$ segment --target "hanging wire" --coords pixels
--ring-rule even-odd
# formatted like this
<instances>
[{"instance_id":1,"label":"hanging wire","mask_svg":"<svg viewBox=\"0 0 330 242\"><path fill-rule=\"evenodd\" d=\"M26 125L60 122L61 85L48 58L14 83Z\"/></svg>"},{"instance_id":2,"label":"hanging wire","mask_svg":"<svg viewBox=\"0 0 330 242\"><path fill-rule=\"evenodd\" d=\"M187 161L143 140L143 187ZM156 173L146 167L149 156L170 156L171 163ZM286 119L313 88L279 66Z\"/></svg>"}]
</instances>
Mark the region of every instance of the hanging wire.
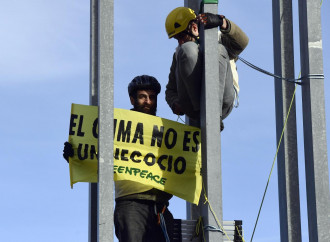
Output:
<instances>
[{"instance_id":1,"label":"hanging wire","mask_svg":"<svg viewBox=\"0 0 330 242\"><path fill-rule=\"evenodd\" d=\"M291 78L287 78L277 75L276 75L265 70L256 66L239 56L238 55L238 59L248 66L260 72L273 77L284 80L288 82L294 83L300 85L302 85L301 79L302 81L304 78L315 79L324 79L324 74L309 74L305 76L301 77L297 79Z\"/></svg>"},{"instance_id":2,"label":"hanging wire","mask_svg":"<svg viewBox=\"0 0 330 242\"><path fill-rule=\"evenodd\" d=\"M185 122L181 117L179 114L178 117L176 121L178 121L176 122L180 121L185 124Z\"/></svg>"}]
</instances>

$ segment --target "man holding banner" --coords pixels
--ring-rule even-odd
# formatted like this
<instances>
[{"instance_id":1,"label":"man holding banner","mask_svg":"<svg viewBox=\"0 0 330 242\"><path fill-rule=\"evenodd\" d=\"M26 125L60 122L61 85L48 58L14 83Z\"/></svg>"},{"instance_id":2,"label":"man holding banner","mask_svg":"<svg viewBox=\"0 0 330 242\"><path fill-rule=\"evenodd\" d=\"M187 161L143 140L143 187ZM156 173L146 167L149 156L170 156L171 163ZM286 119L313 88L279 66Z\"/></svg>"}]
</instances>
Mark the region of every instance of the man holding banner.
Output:
<instances>
[{"instance_id":1,"label":"man holding banner","mask_svg":"<svg viewBox=\"0 0 330 242\"><path fill-rule=\"evenodd\" d=\"M155 188L147 183L142 183L124 179L122 180L115 179L115 186L116 202L114 216L115 229L116 235L120 242L138 242L171 241L173 230L173 217L168 209L169 201L173 195ZM153 76L143 75L134 78L128 85L128 91L131 103L133 106L132 111L153 115L156 115L157 105L157 95L160 93L161 87L158 81ZM72 145L66 141L63 153L64 158L68 161L74 154ZM122 166L115 166L114 168L119 174ZM118 155L114 154L115 160ZM159 183L166 182L159 180Z\"/></svg>"},{"instance_id":2,"label":"man holding banner","mask_svg":"<svg viewBox=\"0 0 330 242\"><path fill-rule=\"evenodd\" d=\"M171 238L172 231L173 217L167 208L172 195L154 188L149 185L127 180L115 181L116 202L114 218L116 234L120 242L155 241L167 241L161 228L158 219L160 214L165 218L167 233ZM134 106L132 110L152 115L156 115L157 105L157 95L160 93L161 87L158 81L153 76L143 75L134 78L128 85L128 91L131 103Z\"/></svg>"}]
</instances>

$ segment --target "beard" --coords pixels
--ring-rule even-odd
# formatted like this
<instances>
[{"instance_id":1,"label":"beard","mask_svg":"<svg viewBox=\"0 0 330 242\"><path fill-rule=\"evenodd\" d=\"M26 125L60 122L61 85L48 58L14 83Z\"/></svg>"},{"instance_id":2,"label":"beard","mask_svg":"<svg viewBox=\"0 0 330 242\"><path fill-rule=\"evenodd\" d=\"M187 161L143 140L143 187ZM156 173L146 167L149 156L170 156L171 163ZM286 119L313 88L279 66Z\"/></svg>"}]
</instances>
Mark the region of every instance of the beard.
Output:
<instances>
[{"instance_id":1,"label":"beard","mask_svg":"<svg viewBox=\"0 0 330 242\"><path fill-rule=\"evenodd\" d=\"M156 115L157 109L157 103L156 103L153 105L149 105L141 104L143 105L138 104L137 100L134 105L134 111L138 111L139 112L148 114L152 115Z\"/></svg>"}]
</instances>

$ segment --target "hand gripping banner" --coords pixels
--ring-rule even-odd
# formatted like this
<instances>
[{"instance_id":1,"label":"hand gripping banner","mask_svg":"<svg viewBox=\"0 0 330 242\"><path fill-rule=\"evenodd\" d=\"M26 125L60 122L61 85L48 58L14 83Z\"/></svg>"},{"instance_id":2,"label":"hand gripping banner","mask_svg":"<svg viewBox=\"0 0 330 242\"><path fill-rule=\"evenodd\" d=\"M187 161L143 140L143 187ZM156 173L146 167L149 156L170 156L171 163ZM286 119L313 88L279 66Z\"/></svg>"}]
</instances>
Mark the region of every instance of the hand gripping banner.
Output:
<instances>
[{"instance_id":1,"label":"hand gripping banner","mask_svg":"<svg viewBox=\"0 0 330 242\"><path fill-rule=\"evenodd\" d=\"M170 193L195 204L198 204L202 185L201 168L200 129L169 120L138 112L121 109L114 109L114 151L113 155L114 163L114 181L129 180L149 185L160 190ZM70 158L70 172L71 186L77 182L97 182L97 164L98 110L96 106L91 106L72 104L69 137L69 142L73 145L74 151L74 157Z\"/></svg>"}]
</instances>

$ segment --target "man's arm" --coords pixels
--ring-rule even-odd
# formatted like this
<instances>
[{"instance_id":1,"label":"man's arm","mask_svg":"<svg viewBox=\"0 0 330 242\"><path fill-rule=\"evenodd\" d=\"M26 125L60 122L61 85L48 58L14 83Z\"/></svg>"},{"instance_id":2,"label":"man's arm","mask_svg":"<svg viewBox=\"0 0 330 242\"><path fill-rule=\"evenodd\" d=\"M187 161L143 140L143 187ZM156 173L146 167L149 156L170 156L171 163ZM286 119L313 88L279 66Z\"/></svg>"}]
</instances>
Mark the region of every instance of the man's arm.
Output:
<instances>
[{"instance_id":1,"label":"man's arm","mask_svg":"<svg viewBox=\"0 0 330 242\"><path fill-rule=\"evenodd\" d=\"M235 59L246 47L248 45L249 39L247 35L243 32L239 26L238 26L233 22L227 19L226 20L228 25L226 29L221 29L220 27L221 34L222 32L221 38L221 42L226 48L231 59Z\"/></svg>"},{"instance_id":2,"label":"man's arm","mask_svg":"<svg viewBox=\"0 0 330 242\"><path fill-rule=\"evenodd\" d=\"M174 114L181 115L183 115L183 113L179 104L179 100L178 96L177 87L175 76L176 60L175 54L174 53L173 58L172 64L170 70L170 71L168 84L166 85L165 96L166 101L172 110Z\"/></svg>"},{"instance_id":3,"label":"man's arm","mask_svg":"<svg viewBox=\"0 0 330 242\"><path fill-rule=\"evenodd\" d=\"M200 109L200 95L202 76L203 65L202 64L202 54L199 50L199 45L191 41L189 41L181 45L181 47L177 53L177 69L178 67L177 73L180 78L181 83L178 83L184 91L180 91L180 95L185 96L180 98L181 102L187 102L192 103L187 107L183 107L184 111L189 113L197 111ZM188 108L189 110L184 109Z\"/></svg>"},{"instance_id":4,"label":"man's arm","mask_svg":"<svg viewBox=\"0 0 330 242\"><path fill-rule=\"evenodd\" d=\"M249 41L247 35L233 22L229 20L224 16L210 13L203 13L198 16L199 21L204 24L204 29L208 29L216 27L219 27L222 34L221 37L221 42L226 48L228 52L230 59L235 59L246 47Z\"/></svg>"}]
</instances>

